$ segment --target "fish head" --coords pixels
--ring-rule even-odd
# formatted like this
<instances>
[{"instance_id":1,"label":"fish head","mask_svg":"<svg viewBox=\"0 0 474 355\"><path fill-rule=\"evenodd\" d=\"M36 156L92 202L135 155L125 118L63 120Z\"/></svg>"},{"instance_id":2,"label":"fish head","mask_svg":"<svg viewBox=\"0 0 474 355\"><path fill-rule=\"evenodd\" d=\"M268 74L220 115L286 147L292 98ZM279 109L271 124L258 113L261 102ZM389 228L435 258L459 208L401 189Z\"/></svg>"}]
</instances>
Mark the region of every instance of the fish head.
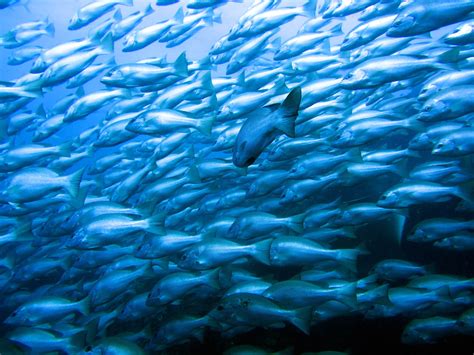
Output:
<instances>
[{"instance_id":1,"label":"fish head","mask_svg":"<svg viewBox=\"0 0 474 355\"><path fill-rule=\"evenodd\" d=\"M79 29L82 24L82 22L77 13L75 14L74 14L72 18L71 18L69 22L68 29L71 30Z\"/></svg>"},{"instance_id":2,"label":"fish head","mask_svg":"<svg viewBox=\"0 0 474 355\"><path fill-rule=\"evenodd\" d=\"M445 42L449 44L452 42L452 44L456 44L457 40L458 40L473 33L474 29L474 28L473 24L469 23L465 24L464 24L456 29L450 34L446 36Z\"/></svg>"},{"instance_id":3,"label":"fish head","mask_svg":"<svg viewBox=\"0 0 474 355\"><path fill-rule=\"evenodd\" d=\"M66 242L66 246L68 247L82 249L83 247L84 249L87 244L87 235L86 231L82 228L76 230L74 234L71 239L70 239Z\"/></svg>"},{"instance_id":4,"label":"fish head","mask_svg":"<svg viewBox=\"0 0 474 355\"><path fill-rule=\"evenodd\" d=\"M409 149L413 149L416 150L421 149L430 148L432 144L430 139L429 136L425 133L421 133L417 135L409 142Z\"/></svg>"},{"instance_id":5,"label":"fish head","mask_svg":"<svg viewBox=\"0 0 474 355\"><path fill-rule=\"evenodd\" d=\"M453 247L453 244L451 238L444 238L444 239L436 241L435 241L433 245L436 247L443 248L449 248Z\"/></svg>"},{"instance_id":6,"label":"fish head","mask_svg":"<svg viewBox=\"0 0 474 355\"><path fill-rule=\"evenodd\" d=\"M281 205L290 204L297 201L298 199L298 195L296 191L290 188L289 188L285 190L281 193L279 204Z\"/></svg>"},{"instance_id":7,"label":"fish head","mask_svg":"<svg viewBox=\"0 0 474 355\"><path fill-rule=\"evenodd\" d=\"M136 35L135 33L129 33L124 39L123 43L124 49L129 49L134 48L137 42Z\"/></svg>"},{"instance_id":8,"label":"fish head","mask_svg":"<svg viewBox=\"0 0 474 355\"><path fill-rule=\"evenodd\" d=\"M450 113L451 109L449 105L445 104L442 100L429 100L424 104L417 117L418 120L425 121L435 120Z\"/></svg>"},{"instance_id":9,"label":"fish head","mask_svg":"<svg viewBox=\"0 0 474 355\"><path fill-rule=\"evenodd\" d=\"M370 54L370 52L369 50L365 48L361 48L361 49L354 53L351 53L350 60L351 63L359 63L364 61L369 58Z\"/></svg>"},{"instance_id":10,"label":"fish head","mask_svg":"<svg viewBox=\"0 0 474 355\"><path fill-rule=\"evenodd\" d=\"M31 321L29 321L25 311L23 311L23 307L19 307L19 308L12 312L8 318L4 321L6 324L15 325L22 325L24 326L29 325L33 325Z\"/></svg>"},{"instance_id":11,"label":"fish head","mask_svg":"<svg viewBox=\"0 0 474 355\"><path fill-rule=\"evenodd\" d=\"M137 247L134 253L134 255L138 258L147 258L150 253L151 248L151 244L150 240L146 240Z\"/></svg>"},{"instance_id":12,"label":"fish head","mask_svg":"<svg viewBox=\"0 0 474 355\"><path fill-rule=\"evenodd\" d=\"M340 131L335 134L332 139L331 145L335 147L339 147L350 146L351 144L354 140L353 136L353 132L349 129L345 129L345 130Z\"/></svg>"},{"instance_id":13,"label":"fish head","mask_svg":"<svg viewBox=\"0 0 474 355\"><path fill-rule=\"evenodd\" d=\"M429 337L427 333L418 331L417 329L413 327L407 326L403 332L401 336L401 339L404 344L423 344L430 343L432 342Z\"/></svg>"},{"instance_id":14,"label":"fish head","mask_svg":"<svg viewBox=\"0 0 474 355\"><path fill-rule=\"evenodd\" d=\"M258 194L258 185L256 183L252 183L249 187L246 194L247 197L256 197Z\"/></svg>"},{"instance_id":15,"label":"fish head","mask_svg":"<svg viewBox=\"0 0 474 355\"><path fill-rule=\"evenodd\" d=\"M244 138L242 139L237 139L237 140L234 146L233 153L233 164L238 167L242 168L247 167L253 164L259 156L262 150L248 138Z\"/></svg>"},{"instance_id":16,"label":"fish head","mask_svg":"<svg viewBox=\"0 0 474 355\"><path fill-rule=\"evenodd\" d=\"M8 160L4 155L0 155L0 172L8 172L14 170L15 170L14 164L13 162Z\"/></svg>"},{"instance_id":17,"label":"fish head","mask_svg":"<svg viewBox=\"0 0 474 355\"><path fill-rule=\"evenodd\" d=\"M428 235L426 233L421 227L415 229L407 236L407 240L414 242L420 242L424 241L428 239Z\"/></svg>"},{"instance_id":18,"label":"fish head","mask_svg":"<svg viewBox=\"0 0 474 355\"><path fill-rule=\"evenodd\" d=\"M157 284L147 296L146 305L149 306L163 305L172 302L173 300L168 296L166 294L161 288L159 284Z\"/></svg>"},{"instance_id":19,"label":"fish head","mask_svg":"<svg viewBox=\"0 0 474 355\"><path fill-rule=\"evenodd\" d=\"M130 122L125 126L126 130L136 133L145 133L146 123L146 118L144 115L140 115L130 120Z\"/></svg>"},{"instance_id":20,"label":"fish head","mask_svg":"<svg viewBox=\"0 0 474 355\"><path fill-rule=\"evenodd\" d=\"M230 75L235 73L239 71L243 66L239 61L235 60L232 60L227 66L226 71L226 75Z\"/></svg>"},{"instance_id":21,"label":"fish head","mask_svg":"<svg viewBox=\"0 0 474 355\"><path fill-rule=\"evenodd\" d=\"M398 15L387 32L387 36L392 37L402 37L410 34L411 29L417 24L416 17L411 13L402 13Z\"/></svg>"},{"instance_id":22,"label":"fish head","mask_svg":"<svg viewBox=\"0 0 474 355\"><path fill-rule=\"evenodd\" d=\"M419 94L418 96L418 100L424 101L431 97L432 97L436 94L441 91L440 88L435 85L430 83L431 84L426 85L421 89Z\"/></svg>"},{"instance_id":23,"label":"fish head","mask_svg":"<svg viewBox=\"0 0 474 355\"><path fill-rule=\"evenodd\" d=\"M189 270L198 270L203 269L205 265L204 264L200 259L200 252L198 248L191 248L184 252L181 256L178 262L178 266L181 268Z\"/></svg>"},{"instance_id":24,"label":"fish head","mask_svg":"<svg viewBox=\"0 0 474 355\"><path fill-rule=\"evenodd\" d=\"M120 69L121 68L114 68L106 73L101 79L100 81L104 84L106 85L116 83L121 81L125 79L125 75L124 74Z\"/></svg>"},{"instance_id":25,"label":"fish head","mask_svg":"<svg viewBox=\"0 0 474 355\"><path fill-rule=\"evenodd\" d=\"M224 105L219 112L218 116L219 118L224 120L229 119L234 115L236 114L236 113L231 104L232 103L228 103Z\"/></svg>"},{"instance_id":26,"label":"fish head","mask_svg":"<svg viewBox=\"0 0 474 355\"><path fill-rule=\"evenodd\" d=\"M369 78L369 77L366 72L362 69L358 68L354 70L349 72L344 76L342 81L340 82L340 86L347 89L357 88L362 84L368 82Z\"/></svg>"},{"instance_id":27,"label":"fish head","mask_svg":"<svg viewBox=\"0 0 474 355\"><path fill-rule=\"evenodd\" d=\"M43 56L41 54L34 62L31 69L31 73L40 73L44 71L47 67L48 66Z\"/></svg>"},{"instance_id":28,"label":"fish head","mask_svg":"<svg viewBox=\"0 0 474 355\"><path fill-rule=\"evenodd\" d=\"M442 138L435 146L432 151L432 154L437 155L448 155L458 151L458 147L457 146L453 141L448 138Z\"/></svg>"},{"instance_id":29,"label":"fish head","mask_svg":"<svg viewBox=\"0 0 474 355\"><path fill-rule=\"evenodd\" d=\"M385 208L395 207L398 206L399 199L398 194L394 191L390 190L390 191L385 192L379 199L377 203L378 206Z\"/></svg>"}]
</instances>

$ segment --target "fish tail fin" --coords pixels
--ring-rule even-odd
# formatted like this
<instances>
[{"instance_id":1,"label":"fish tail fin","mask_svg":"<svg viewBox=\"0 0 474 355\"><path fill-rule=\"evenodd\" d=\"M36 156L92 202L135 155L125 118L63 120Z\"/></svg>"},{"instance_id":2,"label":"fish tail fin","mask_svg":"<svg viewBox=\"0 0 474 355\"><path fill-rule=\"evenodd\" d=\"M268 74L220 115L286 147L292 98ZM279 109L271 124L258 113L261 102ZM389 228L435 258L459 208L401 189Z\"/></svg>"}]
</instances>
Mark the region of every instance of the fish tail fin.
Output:
<instances>
[{"instance_id":1,"label":"fish tail fin","mask_svg":"<svg viewBox=\"0 0 474 355\"><path fill-rule=\"evenodd\" d=\"M455 195L462 199L463 200L472 204L474 203L473 193L474 189L474 182L470 181L460 185L456 188Z\"/></svg>"},{"instance_id":2,"label":"fish tail fin","mask_svg":"<svg viewBox=\"0 0 474 355\"><path fill-rule=\"evenodd\" d=\"M409 148L406 148L407 155L408 157L417 158L421 158L421 157L420 153Z\"/></svg>"},{"instance_id":3,"label":"fish tail fin","mask_svg":"<svg viewBox=\"0 0 474 355\"><path fill-rule=\"evenodd\" d=\"M276 125L276 127L288 136L294 138L295 136L295 123L299 108L301 100L301 87L297 87L292 89L281 105L279 109L282 114Z\"/></svg>"},{"instance_id":4,"label":"fish tail fin","mask_svg":"<svg viewBox=\"0 0 474 355\"><path fill-rule=\"evenodd\" d=\"M191 183L196 184L201 182L201 178L199 174L199 172L196 166L194 165L193 165L188 169L187 176L188 182Z\"/></svg>"},{"instance_id":5,"label":"fish tail fin","mask_svg":"<svg viewBox=\"0 0 474 355\"><path fill-rule=\"evenodd\" d=\"M186 53L182 52L178 57L174 63L173 66L175 75L185 78L188 76L188 63L186 57Z\"/></svg>"},{"instance_id":6,"label":"fish tail fin","mask_svg":"<svg viewBox=\"0 0 474 355\"><path fill-rule=\"evenodd\" d=\"M409 174L409 170L410 171L408 167L407 160L401 160L401 161L392 166L392 171L396 174L403 178L407 178Z\"/></svg>"},{"instance_id":7,"label":"fish tail fin","mask_svg":"<svg viewBox=\"0 0 474 355\"><path fill-rule=\"evenodd\" d=\"M414 117L404 120L404 126L409 129L416 132L424 132L425 130L425 128L422 122L415 117Z\"/></svg>"},{"instance_id":8,"label":"fish tail fin","mask_svg":"<svg viewBox=\"0 0 474 355\"><path fill-rule=\"evenodd\" d=\"M437 62L439 62L437 65L441 65L439 63L443 63L440 69L444 69L447 65L449 69L453 69L454 68L449 67L460 60L459 56L460 52L461 51L457 48L453 48L453 49L448 50L437 56Z\"/></svg>"},{"instance_id":9,"label":"fish tail fin","mask_svg":"<svg viewBox=\"0 0 474 355\"><path fill-rule=\"evenodd\" d=\"M352 308L356 308L357 304L357 284L356 282L352 282L347 285L341 287L337 289L338 293L338 297L340 298L340 302L341 302Z\"/></svg>"},{"instance_id":10,"label":"fish tail fin","mask_svg":"<svg viewBox=\"0 0 474 355\"><path fill-rule=\"evenodd\" d=\"M308 18L312 18L315 16L317 3L319 1L315 0L310 0L302 6L302 14L303 16L307 16Z\"/></svg>"},{"instance_id":11,"label":"fish tail fin","mask_svg":"<svg viewBox=\"0 0 474 355\"><path fill-rule=\"evenodd\" d=\"M69 338L69 340L66 346L67 349L63 349L68 353L78 353L84 346L86 342L87 333L86 331L82 331L78 333Z\"/></svg>"},{"instance_id":12,"label":"fish tail fin","mask_svg":"<svg viewBox=\"0 0 474 355\"><path fill-rule=\"evenodd\" d=\"M58 154L61 156L66 157L70 157L71 155L71 149L72 147L71 142L68 142L63 144L59 146L58 147Z\"/></svg>"},{"instance_id":13,"label":"fish tail fin","mask_svg":"<svg viewBox=\"0 0 474 355\"><path fill-rule=\"evenodd\" d=\"M312 319L313 314L313 310L311 306L307 307L306 307L294 310L293 316L289 319L290 322L299 329L303 332L308 335L310 334L310 327Z\"/></svg>"},{"instance_id":14,"label":"fish tail fin","mask_svg":"<svg viewBox=\"0 0 474 355\"><path fill-rule=\"evenodd\" d=\"M452 303L452 297L449 286L446 285L439 288L434 291L436 295L438 303L439 302L448 303Z\"/></svg>"},{"instance_id":15,"label":"fish tail fin","mask_svg":"<svg viewBox=\"0 0 474 355\"><path fill-rule=\"evenodd\" d=\"M121 4L125 6L129 6L132 7L133 5L133 0L122 0L121 3Z\"/></svg>"},{"instance_id":16,"label":"fish tail fin","mask_svg":"<svg viewBox=\"0 0 474 355\"><path fill-rule=\"evenodd\" d=\"M363 160L361 154L360 148L359 147L355 147L348 150L347 153L345 153L348 160L349 161L358 162L362 162Z\"/></svg>"},{"instance_id":17,"label":"fish tail fin","mask_svg":"<svg viewBox=\"0 0 474 355\"><path fill-rule=\"evenodd\" d=\"M267 239L253 244L254 249L253 247L252 257L256 260L266 265L270 265L270 248L272 241L272 239Z\"/></svg>"},{"instance_id":18,"label":"fish tail fin","mask_svg":"<svg viewBox=\"0 0 474 355\"><path fill-rule=\"evenodd\" d=\"M117 21L117 22L122 20L123 18L122 14L120 9L117 9L114 14L113 17L114 20Z\"/></svg>"},{"instance_id":19,"label":"fish tail fin","mask_svg":"<svg viewBox=\"0 0 474 355\"><path fill-rule=\"evenodd\" d=\"M81 168L75 172L65 177L65 188L72 197L78 197L80 189L80 185L84 172L84 168Z\"/></svg>"},{"instance_id":20,"label":"fish tail fin","mask_svg":"<svg viewBox=\"0 0 474 355\"><path fill-rule=\"evenodd\" d=\"M31 222L28 220L24 220L18 219L17 221L17 225L14 231L13 232L15 239L15 241L30 241L34 239L34 237L32 233L31 232Z\"/></svg>"},{"instance_id":21,"label":"fish tail fin","mask_svg":"<svg viewBox=\"0 0 474 355\"><path fill-rule=\"evenodd\" d=\"M111 34L110 33L106 35L101 42L99 49L99 53L102 54L106 55L109 54L113 54L114 50L114 42Z\"/></svg>"},{"instance_id":22,"label":"fish tail fin","mask_svg":"<svg viewBox=\"0 0 474 355\"><path fill-rule=\"evenodd\" d=\"M304 231L303 222L305 217L305 213L303 213L301 214L292 216L288 218L288 228L290 228L292 230L297 233L301 233Z\"/></svg>"},{"instance_id":23,"label":"fish tail fin","mask_svg":"<svg viewBox=\"0 0 474 355\"><path fill-rule=\"evenodd\" d=\"M77 196L76 196L68 201L71 206L72 207L77 210L82 208L84 206L86 197L87 197L88 191L88 187L81 187L78 192Z\"/></svg>"},{"instance_id":24,"label":"fish tail fin","mask_svg":"<svg viewBox=\"0 0 474 355\"><path fill-rule=\"evenodd\" d=\"M204 75L203 75L200 81L200 84L201 88L207 91L214 93L214 88L212 84L212 80L210 72L208 72Z\"/></svg>"},{"instance_id":25,"label":"fish tail fin","mask_svg":"<svg viewBox=\"0 0 474 355\"><path fill-rule=\"evenodd\" d=\"M220 12L219 14L212 16L212 20L214 24L215 23L222 24L222 20Z\"/></svg>"},{"instance_id":26,"label":"fish tail fin","mask_svg":"<svg viewBox=\"0 0 474 355\"><path fill-rule=\"evenodd\" d=\"M77 306L77 311L81 313L82 315L87 316L89 315L90 311L90 295L89 295L85 297L85 298L78 302Z\"/></svg>"},{"instance_id":27,"label":"fish tail fin","mask_svg":"<svg viewBox=\"0 0 474 355\"><path fill-rule=\"evenodd\" d=\"M151 5L152 4L148 4L145 10L144 11L144 16L147 16L153 13L154 11L154 10Z\"/></svg>"},{"instance_id":28,"label":"fish tail fin","mask_svg":"<svg viewBox=\"0 0 474 355\"><path fill-rule=\"evenodd\" d=\"M339 250L337 260L342 264L348 269L352 271L356 272L357 270L356 266L357 258L360 252L358 249L341 249L343 250Z\"/></svg>"},{"instance_id":29,"label":"fish tail fin","mask_svg":"<svg viewBox=\"0 0 474 355\"><path fill-rule=\"evenodd\" d=\"M54 37L55 33L55 28L53 23L49 23L45 28L46 33L51 37Z\"/></svg>"},{"instance_id":30,"label":"fish tail fin","mask_svg":"<svg viewBox=\"0 0 474 355\"><path fill-rule=\"evenodd\" d=\"M164 235L165 231L163 226L165 217L163 214L157 214L155 215L150 217L146 220L148 225L146 228L146 231L153 234L158 235Z\"/></svg>"},{"instance_id":31,"label":"fish tail fin","mask_svg":"<svg viewBox=\"0 0 474 355\"><path fill-rule=\"evenodd\" d=\"M211 135L212 127L213 123L215 119L215 116L209 116L211 117L200 118L197 124L197 129L203 134L209 136Z\"/></svg>"},{"instance_id":32,"label":"fish tail fin","mask_svg":"<svg viewBox=\"0 0 474 355\"><path fill-rule=\"evenodd\" d=\"M330 31L334 37L335 36L342 35L343 34L342 29L342 23L338 23L329 29L329 33Z\"/></svg>"},{"instance_id":33,"label":"fish tail fin","mask_svg":"<svg viewBox=\"0 0 474 355\"><path fill-rule=\"evenodd\" d=\"M245 70L244 70L238 75L237 80L237 85L240 87L245 87L246 76L245 75Z\"/></svg>"},{"instance_id":34,"label":"fish tail fin","mask_svg":"<svg viewBox=\"0 0 474 355\"><path fill-rule=\"evenodd\" d=\"M183 9L184 8L180 7L175 14L174 17L173 17L176 22L181 23L182 23L182 22L184 18L184 14Z\"/></svg>"},{"instance_id":35,"label":"fish tail fin","mask_svg":"<svg viewBox=\"0 0 474 355\"><path fill-rule=\"evenodd\" d=\"M220 289L221 287L220 283L219 282L219 278L220 268L215 268L217 269L214 269L205 273L206 284L211 287L215 289Z\"/></svg>"}]
</instances>

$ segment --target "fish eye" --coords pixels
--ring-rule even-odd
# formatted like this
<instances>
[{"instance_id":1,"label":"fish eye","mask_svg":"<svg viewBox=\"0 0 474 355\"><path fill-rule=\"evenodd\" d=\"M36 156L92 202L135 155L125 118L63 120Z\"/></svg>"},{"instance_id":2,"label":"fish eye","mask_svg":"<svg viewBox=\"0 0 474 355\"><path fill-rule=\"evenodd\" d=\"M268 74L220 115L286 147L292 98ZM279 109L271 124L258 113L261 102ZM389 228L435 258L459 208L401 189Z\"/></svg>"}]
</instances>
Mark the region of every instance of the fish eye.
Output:
<instances>
[{"instance_id":1,"label":"fish eye","mask_svg":"<svg viewBox=\"0 0 474 355\"><path fill-rule=\"evenodd\" d=\"M220 304L217 308L218 311L223 311L224 309L225 308L221 305Z\"/></svg>"},{"instance_id":2,"label":"fish eye","mask_svg":"<svg viewBox=\"0 0 474 355\"><path fill-rule=\"evenodd\" d=\"M87 345L85 348L86 353L87 352L92 351L92 346L91 345Z\"/></svg>"},{"instance_id":3,"label":"fish eye","mask_svg":"<svg viewBox=\"0 0 474 355\"><path fill-rule=\"evenodd\" d=\"M256 159L255 157L252 157L248 158L245 164L248 165L250 165L254 163Z\"/></svg>"},{"instance_id":4,"label":"fish eye","mask_svg":"<svg viewBox=\"0 0 474 355\"><path fill-rule=\"evenodd\" d=\"M245 301L242 302L242 306L244 307L248 307L249 303L246 299Z\"/></svg>"},{"instance_id":5,"label":"fish eye","mask_svg":"<svg viewBox=\"0 0 474 355\"><path fill-rule=\"evenodd\" d=\"M183 261L187 259L187 255L185 254L184 253L181 257L182 262Z\"/></svg>"}]
</instances>

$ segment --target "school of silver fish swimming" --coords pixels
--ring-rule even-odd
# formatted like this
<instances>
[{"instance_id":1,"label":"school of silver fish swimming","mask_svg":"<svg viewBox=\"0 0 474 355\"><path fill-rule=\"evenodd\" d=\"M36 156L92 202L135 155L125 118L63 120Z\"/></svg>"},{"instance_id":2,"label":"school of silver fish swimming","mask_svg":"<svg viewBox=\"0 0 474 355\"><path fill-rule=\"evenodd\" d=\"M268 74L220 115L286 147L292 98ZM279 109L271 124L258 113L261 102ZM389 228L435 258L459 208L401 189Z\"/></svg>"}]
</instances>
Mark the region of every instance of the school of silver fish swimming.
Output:
<instances>
[{"instance_id":1,"label":"school of silver fish swimming","mask_svg":"<svg viewBox=\"0 0 474 355\"><path fill-rule=\"evenodd\" d=\"M336 0L308 1L254 0L204 58L188 59L185 51L170 63L164 55L117 64L114 52L136 52L159 41L172 49L222 21L219 13L230 3L224 0L192 0L182 3L173 17L144 27L141 21L152 18L158 9L180 1L157 0L131 12L132 0L94 0L69 15L69 33L87 26L89 35L46 48L31 44L43 36L54 36L54 23L33 18L0 35L0 47L10 66L28 64L25 74L13 81L0 83L0 284L2 331L1 354L15 351L137 354L167 350L213 331L228 339L258 327L295 327L308 335L323 322L342 315L362 315L369 319L401 316L409 319L400 340L406 344L433 343L459 334L474 336L474 280L470 274L456 275L440 272L439 264L407 258L378 258L366 272L358 268L361 258L375 254L366 231L382 225L375 238L403 254L405 244L462 256L474 252L474 160L474 1L468 0ZM0 16L10 16L24 1L0 0ZM281 40L281 27L298 20L302 24L289 39ZM437 212L416 219L413 210L426 208ZM95 81L102 89L84 93L83 85ZM58 96L53 105L45 105L42 98L55 92ZM355 19L353 28L345 28L348 16ZM90 122L89 128L77 130L77 123ZM282 270L293 271L286 279L279 276ZM60 138L66 132L76 132L71 139Z\"/></svg>"}]
</instances>

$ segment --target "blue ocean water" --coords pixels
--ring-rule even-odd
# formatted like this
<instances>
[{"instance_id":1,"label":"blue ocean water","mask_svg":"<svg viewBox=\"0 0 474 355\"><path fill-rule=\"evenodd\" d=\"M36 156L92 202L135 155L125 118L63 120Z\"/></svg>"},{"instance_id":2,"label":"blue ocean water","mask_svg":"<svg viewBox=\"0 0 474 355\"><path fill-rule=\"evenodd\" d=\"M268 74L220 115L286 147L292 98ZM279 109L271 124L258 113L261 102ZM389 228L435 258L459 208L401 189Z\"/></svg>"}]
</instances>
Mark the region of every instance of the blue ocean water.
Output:
<instances>
[{"instance_id":1,"label":"blue ocean water","mask_svg":"<svg viewBox=\"0 0 474 355\"><path fill-rule=\"evenodd\" d=\"M474 328L473 133L472 129L474 81L472 54L473 5L468 1L294 1L284 0L204 1L173 1L127 0L73 1L0 1L0 116L1 120L0 195L0 339L0 354L27 353L161 353L296 354L329 351L352 354L383 353L472 353ZM104 64L87 82L71 89L71 82L100 64ZM145 16L118 38L113 38L138 11ZM155 32L162 23L162 32L141 48L126 48ZM416 20L399 35L395 24L407 14ZM20 65L11 62L27 48L38 54ZM86 20L80 29L71 29L75 14ZM449 39L462 25L463 39ZM79 62L96 50L98 54L79 66ZM33 73L42 59L44 68Z\"/></svg>"}]
</instances>

